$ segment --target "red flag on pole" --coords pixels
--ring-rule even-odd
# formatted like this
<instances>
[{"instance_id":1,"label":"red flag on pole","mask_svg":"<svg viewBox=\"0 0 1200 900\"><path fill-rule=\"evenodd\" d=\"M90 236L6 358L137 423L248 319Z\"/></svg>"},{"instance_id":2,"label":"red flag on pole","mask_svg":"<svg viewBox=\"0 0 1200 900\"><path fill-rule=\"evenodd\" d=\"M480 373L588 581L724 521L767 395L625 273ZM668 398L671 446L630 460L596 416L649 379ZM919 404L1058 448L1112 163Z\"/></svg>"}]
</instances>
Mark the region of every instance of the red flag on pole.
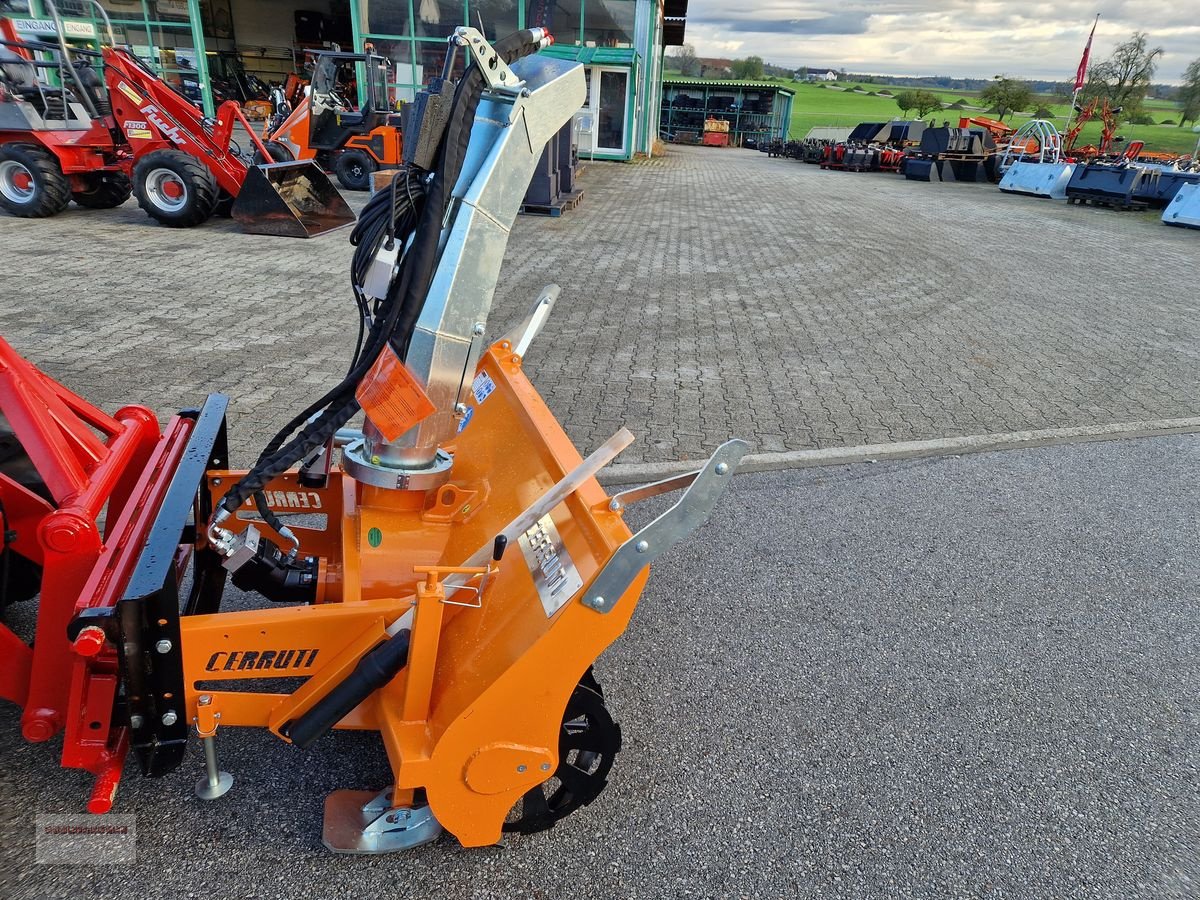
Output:
<instances>
[{"instance_id":1,"label":"red flag on pole","mask_svg":"<svg viewBox=\"0 0 1200 900\"><path fill-rule=\"evenodd\" d=\"M1086 45L1078 68L1074 87L1074 91L1077 92L1081 90L1086 82L1087 72L1091 49L1095 31L1098 23L1099 16L1098 14Z\"/></svg>"}]
</instances>

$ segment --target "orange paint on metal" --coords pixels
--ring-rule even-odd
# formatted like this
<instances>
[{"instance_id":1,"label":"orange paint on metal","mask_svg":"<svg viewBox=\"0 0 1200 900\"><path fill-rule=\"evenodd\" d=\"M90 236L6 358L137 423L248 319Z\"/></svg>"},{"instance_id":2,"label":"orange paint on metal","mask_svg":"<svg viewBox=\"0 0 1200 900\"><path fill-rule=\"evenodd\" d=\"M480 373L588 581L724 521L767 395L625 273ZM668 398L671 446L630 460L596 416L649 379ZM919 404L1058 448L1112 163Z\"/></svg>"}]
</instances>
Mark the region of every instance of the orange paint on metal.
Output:
<instances>
[{"instance_id":1,"label":"orange paint on metal","mask_svg":"<svg viewBox=\"0 0 1200 900\"><path fill-rule=\"evenodd\" d=\"M199 683L220 707L223 724L266 726L277 732L351 672L359 659L384 638L384 628L413 609L408 666L336 727L379 730L391 763L398 804L422 787L438 821L467 847L496 843L507 813L526 791L554 773L562 716L575 685L595 659L625 630L649 572L644 570L607 615L583 606L577 596L548 615L520 547L512 545L492 569L478 607L448 603L441 577L475 554L583 460L525 375L506 341L486 351L480 365L496 385L451 447L455 459L449 482L432 491L395 491L366 486L336 472L324 489L302 488L292 472L269 485L268 495L277 511L328 515L324 529L289 521L307 553L322 556L326 603L183 618L182 627L189 714L194 715ZM586 587L631 533L593 478L551 512L564 548ZM307 676L308 682L292 695L217 689L237 678ZM218 500L237 473L213 473L209 488ZM373 528L383 536L374 547L367 538ZM293 651L280 668L280 653Z\"/></svg>"}]
</instances>

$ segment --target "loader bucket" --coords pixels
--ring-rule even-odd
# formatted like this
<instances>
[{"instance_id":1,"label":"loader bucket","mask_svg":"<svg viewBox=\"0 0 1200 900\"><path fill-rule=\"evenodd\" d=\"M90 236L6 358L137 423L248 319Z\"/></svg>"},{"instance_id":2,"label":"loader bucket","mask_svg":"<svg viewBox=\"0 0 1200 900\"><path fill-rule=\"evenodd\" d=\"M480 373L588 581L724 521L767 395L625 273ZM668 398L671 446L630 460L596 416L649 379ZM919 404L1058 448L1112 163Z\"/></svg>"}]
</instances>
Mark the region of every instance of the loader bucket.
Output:
<instances>
[{"instance_id":1,"label":"loader bucket","mask_svg":"<svg viewBox=\"0 0 1200 900\"><path fill-rule=\"evenodd\" d=\"M307 238L317 236L354 223L356 216L328 177L314 161L296 161L250 167L232 211L233 218L249 233Z\"/></svg>"}]
</instances>

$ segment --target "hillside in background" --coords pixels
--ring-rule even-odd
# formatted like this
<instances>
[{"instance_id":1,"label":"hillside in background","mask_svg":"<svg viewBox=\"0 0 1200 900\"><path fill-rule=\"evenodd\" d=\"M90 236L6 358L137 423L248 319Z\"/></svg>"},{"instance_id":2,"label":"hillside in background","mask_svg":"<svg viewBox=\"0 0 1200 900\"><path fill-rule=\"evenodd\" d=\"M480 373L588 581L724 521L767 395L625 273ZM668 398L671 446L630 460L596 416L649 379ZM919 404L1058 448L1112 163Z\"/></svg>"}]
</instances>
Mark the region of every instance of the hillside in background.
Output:
<instances>
[{"instance_id":1,"label":"hillside in background","mask_svg":"<svg viewBox=\"0 0 1200 900\"><path fill-rule=\"evenodd\" d=\"M891 94L899 92L901 86L849 79L826 85L798 82L789 77L767 76L764 80L795 91L790 137L801 140L812 127L823 126L851 127L866 120L884 122L904 117ZM1184 155L1194 153L1199 136L1189 127L1177 128L1180 107L1173 100L1148 99L1142 110L1155 121L1154 125L1121 125L1117 135L1131 141L1144 140L1148 149ZM988 116L986 105L979 98L979 90L988 83L980 81L978 90L953 89L931 86L925 87L941 97L946 108L927 117L940 125L946 120L955 126L960 117ZM1055 90L1037 94L1036 103L1053 114L1052 119L1060 130L1065 130L1070 109L1069 104L1063 103ZM1101 127L1097 121L1085 126L1080 138L1082 144L1099 143ZM1031 113L1006 115L1005 121L1018 126L1033 117Z\"/></svg>"}]
</instances>

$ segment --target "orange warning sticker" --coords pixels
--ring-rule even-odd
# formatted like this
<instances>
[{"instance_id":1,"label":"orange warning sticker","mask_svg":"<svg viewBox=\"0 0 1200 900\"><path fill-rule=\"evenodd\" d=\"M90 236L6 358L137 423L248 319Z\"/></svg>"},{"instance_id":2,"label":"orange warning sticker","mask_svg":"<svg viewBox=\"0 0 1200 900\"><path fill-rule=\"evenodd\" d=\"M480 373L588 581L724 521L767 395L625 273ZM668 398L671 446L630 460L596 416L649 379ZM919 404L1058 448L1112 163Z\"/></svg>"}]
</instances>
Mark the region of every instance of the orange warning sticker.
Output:
<instances>
[{"instance_id":1,"label":"orange warning sticker","mask_svg":"<svg viewBox=\"0 0 1200 900\"><path fill-rule=\"evenodd\" d=\"M435 407L416 378L398 357L389 345L385 347L368 373L356 389L356 398L366 415L388 441L395 440L435 411Z\"/></svg>"}]
</instances>

